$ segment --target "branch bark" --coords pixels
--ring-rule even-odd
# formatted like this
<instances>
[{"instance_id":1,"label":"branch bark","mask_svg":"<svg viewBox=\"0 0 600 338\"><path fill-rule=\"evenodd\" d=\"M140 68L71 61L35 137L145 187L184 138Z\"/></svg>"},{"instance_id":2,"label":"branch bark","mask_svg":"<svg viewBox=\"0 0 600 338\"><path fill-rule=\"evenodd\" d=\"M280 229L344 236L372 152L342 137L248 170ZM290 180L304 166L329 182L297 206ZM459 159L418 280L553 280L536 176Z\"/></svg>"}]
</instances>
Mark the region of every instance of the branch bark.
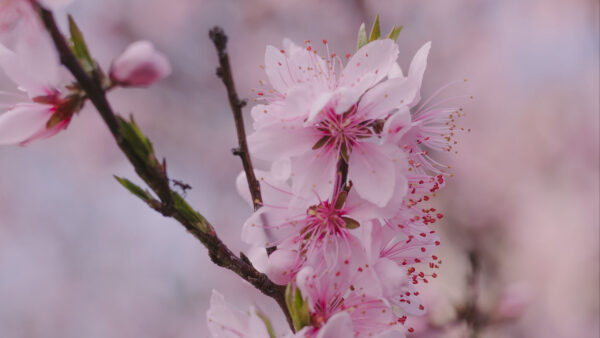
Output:
<instances>
[{"instance_id":1,"label":"branch bark","mask_svg":"<svg viewBox=\"0 0 600 338\"><path fill-rule=\"evenodd\" d=\"M274 283L264 274L255 269L249 260L238 257L220 240L211 224L200 214L193 209L179 194L170 188L166 167L166 160L158 161L151 149L147 159L143 157L132 141L123 134L124 120L115 113L107 100L105 91L100 82L87 74L73 53L64 37L58 28L54 18L53 13L43 8L34 2L35 7L52 39L60 57L61 62L73 75L101 116L119 147L134 167L136 172L159 198L154 198L149 195L143 199L152 208L165 216L174 218L199 240L208 250L209 256L214 263L232 271L254 286L264 294L274 299L282 309L291 327L291 319L284 298L285 286L281 286ZM241 108L244 103L238 99L234 91L230 96L230 101L236 117L236 127L243 132L243 123L241 119ZM258 183L254 177L245 141L245 132L240 139L240 147L247 158L247 163L242 156L245 169L247 165L257 187ZM233 83L227 61L227 66L222 68L228 82L233 89ZM260 203L260 190L258 189L258 198Z\"/></svg>"},{"instance_id":2,"label":"branch bark","mask_svg":"<svg viewBox=\"0 0 600 338\"><path fill-rule=\"evenodd\" d=\"M233 154L239 156L241 159L252 198L255 212L262 206L262 199L260 185L255 175L247 143L246 135L242 113L242 109L246 104L246 100L240 100L236 91L229 59L226 47L228 38L221 27L215 27L210 30L209 35L217 50L220 65L217 69L217 74L221 79L226 87L231 108L234 117L238 140L238 147L232 150Z\"/></svg>"}]
</instances>

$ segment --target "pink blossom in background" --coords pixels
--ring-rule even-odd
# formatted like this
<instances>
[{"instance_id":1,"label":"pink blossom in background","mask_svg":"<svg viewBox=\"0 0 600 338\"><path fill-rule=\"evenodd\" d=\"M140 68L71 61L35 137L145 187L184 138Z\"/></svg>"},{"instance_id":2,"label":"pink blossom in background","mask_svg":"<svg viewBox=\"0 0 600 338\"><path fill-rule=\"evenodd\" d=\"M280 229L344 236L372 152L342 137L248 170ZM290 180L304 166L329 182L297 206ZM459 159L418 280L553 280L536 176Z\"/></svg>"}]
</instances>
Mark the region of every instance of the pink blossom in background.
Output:
<instances>
[{"instance_id":1,"label":"pink blossom in background","mask_svg":"<svg viewBox=\"0 0 600 338\"><path fill-rule=\"evenodd\" d=\"M122 54L113 61L110 71L110 77L115 82L127 86L148 86L162 79L171 73L171 67L167 58L160 52L156 51L152 43L147 41L136 41L126 48Z\"/></svg>"}]
</instances>

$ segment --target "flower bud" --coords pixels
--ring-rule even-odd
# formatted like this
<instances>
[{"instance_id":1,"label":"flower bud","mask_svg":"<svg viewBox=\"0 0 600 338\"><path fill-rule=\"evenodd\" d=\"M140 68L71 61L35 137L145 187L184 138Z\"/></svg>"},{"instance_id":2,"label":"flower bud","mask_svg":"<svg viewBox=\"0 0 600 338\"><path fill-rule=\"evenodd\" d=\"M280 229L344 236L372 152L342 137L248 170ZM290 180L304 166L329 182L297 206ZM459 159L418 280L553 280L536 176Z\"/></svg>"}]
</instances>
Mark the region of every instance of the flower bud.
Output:
<instances>
[{"instance_id":1,"label":"flower bud","mask_svg":"<svg viewBox=\"0 0 600 338\"><path fill-rule=\"evenodd\" d=\"M128 86L147 86L168 76L171 72L171 68L168 60L165 55L155 50L153 44L147 41L138 41L133 43L118 57L113 61L110 72L111 80L121 85Z\"/></svg>"}]
</instances>

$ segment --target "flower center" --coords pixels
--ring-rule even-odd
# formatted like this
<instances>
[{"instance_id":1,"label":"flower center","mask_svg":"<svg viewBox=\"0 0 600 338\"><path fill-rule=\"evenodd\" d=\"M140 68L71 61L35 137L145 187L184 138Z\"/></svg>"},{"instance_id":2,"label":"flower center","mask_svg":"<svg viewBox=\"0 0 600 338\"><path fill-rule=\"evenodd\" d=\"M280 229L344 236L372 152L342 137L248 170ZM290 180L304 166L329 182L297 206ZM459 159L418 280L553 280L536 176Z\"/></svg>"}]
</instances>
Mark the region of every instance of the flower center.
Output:
<instances>
[{"instance_id":1,"label":"flower center","mask_svg":"<svg viewBox=\"0 0 600 338\"><path fill-rule=\"evenodd\" d=\"M357 116L357 106L355 103L348 111L343 114L337 114L333 108L329 107L324 109L323 113L323 117L320 121L316 123L316 127L322 136L319 140L313 147L315 150L324 146L328 148L340 151L343 157L347 159L347 156L360 139L369 137L373 134L370 128L373 121L369 120L364 120Z\"/></svg>"}]
</instances>

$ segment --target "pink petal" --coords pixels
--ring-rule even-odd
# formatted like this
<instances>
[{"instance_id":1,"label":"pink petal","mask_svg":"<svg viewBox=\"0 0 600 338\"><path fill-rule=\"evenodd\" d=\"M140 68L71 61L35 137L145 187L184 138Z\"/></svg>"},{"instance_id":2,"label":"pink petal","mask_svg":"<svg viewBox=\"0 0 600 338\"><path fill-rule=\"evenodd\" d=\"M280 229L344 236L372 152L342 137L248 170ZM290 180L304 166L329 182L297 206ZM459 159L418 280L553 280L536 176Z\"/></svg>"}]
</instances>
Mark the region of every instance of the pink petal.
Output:
<instances>
[{"instance_id":1,"label":"pink petal","mask_svg":"<svg viewBox=\"0 0 600 338\"><path fill-rule=\"evenodd\" d=\"M356 145L350 154L349 167L349 179L353 181L354 187L360 196L380 207L385 206L392 197L396 186L396 174L394 161L398 161L398 158L390 157L386 152L388 145L377 145L373 143L363 142Z\"/></svg>"},{"instance_id":2,"label":"pink petal","mask_svg":"<svg viewBox=\"0 0 600 338\"><path fill-rule=\"evenodd\" d=\"M403 72L400 66L397 62L395 62L388 73L388 78L391 79L396 78L400 78L404 77Z\"/></svg>"},{"instance_id":3,"label":"pink petal","mask_svg":"<svg viewBox=\"0 0 600 338\"><path fill-rule=\"evenodd\" d=\"M49 95L49 90L53 90L59 86L62 79L60 70L61 68L58 55L47 33L36 25L28 25L26 30L23 31L19 38L14 52L0 44L0 65L9 78L19 86L23 90L29 93L30 97L45 95Z\"/></svg>"},{"instance_id":4,"label":"pink petal","mask_svg":"<svg viewBox=\"0 0 600 338\"><path fill-rule=\"evenodd\" d=\"M263 321L257 316L255 308L250 308L249 312L245 313L231 307L225 301L224 296L215 290L213 290L210 303L210 308L207 312L207 322L209 330L213 337L226 338L244 338L269 337L269 334Z\"/></svg>"},{"instance_id":5,"label":"pink petal","mask_svg":"<svg viewBox=\"0 0 600 338\"><path fill-rule=\"evenodd\" d=\"M0 144L15 144L27 141L32 141L31 137L36 134L45 130L48 121L52 115L52 106L32 103L26 103L24 104L18 104L13 108L0 116Z\"/></svg>"},{"instance_id":6,"label":"pink petal","mask_svg":"<svg viewBox=\"0 0 600 338\"><path fill-rule=\"evenodd\" d=\"M360 102L358 109L361 114L365 114L365 117L371 119L380 119L385 118L393 111L409 104L415 100L418 95L420 83L417 83L409 78L400 78L400 77L385 81L377 85L365 93Z\"/></svg>"},{"instance_id":7,"label":"pink petal","mask_svg":"<svg viewBox=\"0 0 600 338\"><path fill-rule=\"evenodd\" d=\"M114 60L111 66L110 75L113 80L125 85L138 86L148 86L171 74L171 66L166 56L160 52L156 51L152 43L147 41L136 41L128 46L122 54Z\"/></svg>"},{"instance_id":8,"label":"pink petal","mask_svg":"<svg viewBox=\"0 0 600 338\"><path fill-rule=\"evenodd\" d=\"M319 199L326 200L331 197L336 179L337 152L331 149L327 149L324 147L317 150L310 150L310 152L302 156L294 158L292 162L292 168L293 192L298 196L304 198L304 200L295 199L290 203L301 203L311 201L315 201Z\"/></svg>"},{"instance_id":9,"label":"pink petal","mask_svg":"<svg viewBox=\"0 0 600 338\"><path fill-rule=\"evenodd\" d=\"M281 285L285 285L289 283L291 279L295 276L296 268L299 267L298 257L298 252L279 248L270 255L269 254L266 269L266 273L271 280L277 284Z\"/></svg>"},{"instance_id":10,"label":"pink petal","mask_svg":"<svg viewBox=\"0 0 600 338\"><path fill-rule=\"evenodd\" d=\"M340 81L340 86L359 88L363 92L370 88L384 78L391 68L398 56L398 47L395 42L389 39L372 41L358 50L349 61L343 71Z\"/></svg>"},{"instance_id":11,"label":"pink petal","mask_svg":"<svg viewBox=\"0 0 600 338\"><path fill-rule=\"evenodd\" d=\"M46 8L52 10L56 10L66 6L73 2L75 0L38 0L41 5Z\"/></svg>"},{"instance_id":12,"label":"pink petal","mask_svg":"<svg viewBox=\"0 0 600 338\"><path fill-rule=\"evenodd\" d=\"M295 84L292 78L286 56L278 49L273 46L268 45L265 54L265 71L268 78L269 82L274 89L280 93L285 94L288 88Z\"/></svg>"},{"instance_id":13,"label":"pink petal","mask_svg":"<svg viewBox=\"0 0 600 338\"><path fill-rule=\"evenodd\" d=\"M431 46L431 42L427 42L419 49L413 58L410 65L408 77L413 84L420 90L421 85L424 73L426 69L428 56ZM420 93L419 90L412 103L414 104L420 100Z\"/></svg>"},{"instance_id":14,"label":"pink petal","mask_svg":"<svg viewBox=\"0 0 600 338\"><path fill-rule=\"evenodd\" d=\"M343 311L337 313L331 317L323 327L319 331L317 338L333 338L350 337L354 337L354 332L352 322L350 315L347 312Z\"/></svg>"},{"instance_id":15,"label":"pink petal","mask_svg":"<svg viewBox=\"0 0 600 338\"><path fill-rule=\"evenodd\" d=\"M297 156L310 151L312 147L320 138L314 128L304 128L301 123L297 122L283 122L267 126L260 129L248 136L248 142L251 153L257 157L266 160L276 160L287 157Z\"/></svg>"}]
</instances>

